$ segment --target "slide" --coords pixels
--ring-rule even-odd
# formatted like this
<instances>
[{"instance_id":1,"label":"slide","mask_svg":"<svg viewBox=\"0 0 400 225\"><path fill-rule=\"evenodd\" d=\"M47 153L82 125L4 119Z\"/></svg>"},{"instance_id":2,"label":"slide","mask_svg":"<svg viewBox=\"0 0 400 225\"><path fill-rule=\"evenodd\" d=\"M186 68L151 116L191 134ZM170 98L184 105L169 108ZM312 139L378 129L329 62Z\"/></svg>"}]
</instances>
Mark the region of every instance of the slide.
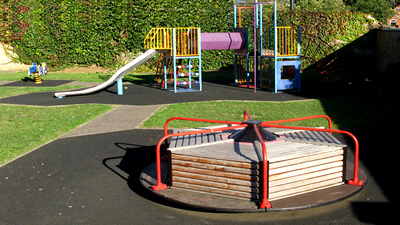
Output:
<instances>
[{"instance_id":1,"label":"slide","mask_svg":"<svg viewBox=\"0 0 400 225\"><path fill-rule=\"evenodd\" d=\"M92 93L103 89L109 86L115 82L121 79L128 73L148 60L156 55L160 51L152 49L150 49L144 53L136 58L132 61L118 70L110 79L103 83L97 86L82 90L75 91L63 92L55 93L54 96L58 98L62 98L66 96L75 95L82 95Z\"/></svg>"}]
</instances>

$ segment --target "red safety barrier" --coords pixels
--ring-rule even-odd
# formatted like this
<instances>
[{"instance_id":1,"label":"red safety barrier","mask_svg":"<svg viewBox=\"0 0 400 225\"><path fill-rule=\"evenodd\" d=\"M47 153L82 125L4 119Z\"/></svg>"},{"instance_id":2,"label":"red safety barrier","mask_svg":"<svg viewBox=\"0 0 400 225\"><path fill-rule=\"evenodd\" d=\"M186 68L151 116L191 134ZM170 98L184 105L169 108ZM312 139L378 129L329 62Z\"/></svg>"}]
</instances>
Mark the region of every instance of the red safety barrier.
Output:
<instances>
[{"instance_id":1,"label":"red safety barrier","mask_svg":"<svg viewBox=\"0 0 400 225\"><path fill-rule=\"evenodd\" d=\"M227 130L241 128L247 127L247 123L242 125L233 126L227 127L215 128L211 129L201 130L186 132L169 134L163 137L158 143L156 149L156 160L157 180L157 184L153 185L152 189L155 191L162 190L167 188L167 185L163 184L161 181L161 167L160 148L162 143L169 138L177 136L181 136L188 135L196 134L209 133L214 132Z\"/></svg>"},{"instance_id":2,"label":"red safety barrier","mask_svg":"<svg viewBox=\"0 0 400 225\"><path fill-rule=\"evenodd\" d=\"M164 136L158 143L156 149L156 157L157 183L151 187L155 191L166 189L167 185L162 183L161 178L161 165L160 148L163 142L165 142L165 151L167 148L168 138L187 135L208 133L247 127L251 125L250 124L243 122L214 120L179 117L172 117L165 122L164 129ZM340 133L349 135L354 141L355 147L354 172L353 179L347 181L349 185L363 185L363 181L358 179L358 172L359 144L357 138L349 132L345 131L332 129L332 121L327 115L314 115L316 116L311 116L296 118L264 122L260 122L260 126L265 127L270 127L292 129L316 131L334 133ZM209 129L192 131L180 133L168 134L168 125L173 120L179 120L226 124L235 124L234 126L213 128ZM262 143L263 159L262 198L260 202L260 208L271 208L271 204L268 200L268 161L266 145L257 126L253 126L257 136L257 139ZM294 126L276 125L276 123L282 123L313 119L317 118L327 118L329 125L329 129ZM246 109L243 116L244 121L253 120Z\"/></svg>"},{"instance_id":3,"label":"red safety barrier","mask_svg":"<svg viewBox=\"0 0 400 225\"><path fill-rule=\"evenodd\" d=\"M358 161L359 155L359 143L357 139L354 135L349 132L340 130L326 129L314 128L304 127L292 126L278 125L266 123L262 123L262 125L260 126L267 127L283 128L292 129L305 130L316 131L334 133L340 133L349 135L354 141L355 145L354 169L354 174L352 179L348 181L348 184L355 185L359 185L359 186L363 185L363 181L358 179L358 169L359 159Z\"/></svg>"}]
</instances>

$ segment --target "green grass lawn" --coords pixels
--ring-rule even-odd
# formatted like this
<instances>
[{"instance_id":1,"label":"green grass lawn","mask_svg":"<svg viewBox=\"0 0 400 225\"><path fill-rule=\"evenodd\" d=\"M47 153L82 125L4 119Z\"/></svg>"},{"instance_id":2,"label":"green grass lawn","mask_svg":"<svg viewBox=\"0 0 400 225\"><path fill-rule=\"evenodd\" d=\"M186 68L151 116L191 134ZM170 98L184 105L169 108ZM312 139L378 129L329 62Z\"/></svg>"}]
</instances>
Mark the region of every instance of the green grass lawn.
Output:
<instances>
[{"instance_id":1,"label":"green grass lawn","mask_svg":"<svg viewBox=\"0 0 400 225\"><path fill-rule=\"evenodd\" d=\"M80 82L104 82L108 80L115 72L109 71L111 72L107 72L101 73L100 72L94 73L68 73L54 72L56 73L49 72L47 75L43 76L43 80L74 80ZM133 73L129 73L123 78L124 82L129 82L146 83L155 81L156 73L143 73L139 74ZM0 81L17 81L28 77L27 72L18 72L16 73L0 73Z\"/></svg>"},{"instance_id":2,"label":"green grass lawn","mask_svg":"<svg viewBox=\"0 0 400 225\"><path fill-rule=\"evenodd\" d=\"M57 91L73 89L85 87L81 85L61 85L63 86L53 87L1 87L0 85L0 98L7 97L24 94L30 93L41 92L53 92Z\"/></svg>"},{"instance_id":3,"label":"green grass lawn","mask_svg":"<svg viewBox=\"0 0 400 225\"><path fill-rule=\"evenodd\" d=\"M152 116L142 124L142 127L151 128L159 128L163 127L166 120L172 117L184 117L210 119L233 121L242 121L244 109L248 110L254 120L269 121L316 115L322 114L327 115L331 118L335 129L378 129L384 124L390 124L390 123L380 100L376 98L346 97L348 98L341 98L292 102L251 102L229 101L206 102L190 103L183 103L163 106ZM286 125L315 127L320 126L329 126L326 119L321 118L284 124ZM170 123L168 127L185 128L189 128L207 126L208 124L196 122L175 120Z\"/></svg>"},{"instance_id":4,"label":"green grass lawn","mask_svg":"<svg viewBox=\"0 0 400 225\"><path fill-rule=\"evenodd\" d=\"M229 101L218 101L191 103L183 103L164 106L141 125L145 128L162 128L167 119L178 116L185 117L237 121L242 121L244 109L248 110L255 120L267 121L323 114L330 116L333 121L334 128L341 129L379 129L383 126L392 126L393 111L388 113L382 100L378 97L352 97L292 102L251 102ZM44 91L58 91L81 87L64 85L57 87L0 87L0 165L21 155L81 125L112 109L114 106L96 104L53 107L43 107L8 105L1 104L1 97ZM48 79L75 80L83 82L103 82L113 74L99 73L50 73L44 78ZM129 74L126 78L126 82L154 82L154 74ZM181 121L170 122L170 128L202 127L210 124ZM287 124L301 126L327 126L327 121L323 118ZM26 77L26 73L0 73L0 81L17 81ZM207 74L212 77L216 76L214 72Z\"/></svg>"},{"instance_id":5,"label":"green grass lawn","mask_svg":"<svg viewBox=\"0 0 400 225\"><path fill-rule=\"evenodd\" d=\"M0 165L21 155L49 141L54 139L78 126L87 122L110 110L114 107L110 105L98 105L92 104L55 107L38 107L26 106L0 105Z\"/></svg>"},{"instance_id":6,"label":"green grass lawn","mask_svg":"<svg viewBox=\"0 0 400 225\"><path fill-rule=\"evenodd\" d=\"M0 86L0 165L21 155L41 145L62 135L112 109L115 106L98 104L91 104L53 107L41 107L29 106L7 105L1 104L1 98L30 93L39 92L59 91L85 87L80 85L64 85L56 87L12 87ZM50 73L42 78L44 79L75 80L85 82L104 82L104 79L99 76L102 74L94 73L87 74L77 73ZM0 73L0 81L18 81L27 77L27 72L20 72L18 73Z\"/></svg>"}]
</instances>

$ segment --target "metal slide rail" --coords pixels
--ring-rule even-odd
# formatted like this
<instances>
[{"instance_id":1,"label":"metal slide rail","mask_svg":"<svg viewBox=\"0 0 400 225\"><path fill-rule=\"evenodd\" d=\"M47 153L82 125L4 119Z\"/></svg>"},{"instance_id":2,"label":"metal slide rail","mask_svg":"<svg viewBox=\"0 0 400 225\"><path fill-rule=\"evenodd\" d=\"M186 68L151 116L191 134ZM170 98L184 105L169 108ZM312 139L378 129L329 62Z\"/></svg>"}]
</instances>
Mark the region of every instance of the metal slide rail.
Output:
<instances>
[{"instance_id":1,"label":"metal slide rail","mask_svg":"<svg viewBox=\"0 0 400 225\"><path fill-rule=\"evenodd\" d=\"M226 121L202 119L179 117L172 117L165 122L164 129L164 137L158 141L156 149L156 177L157 183L151 187L155 191L163 190L168 188L166 184L162 183L161 176L161 158L160 149L163 142L164 142L166 150L168 143L168 139L174 137L187 135L208 133L247 127L249 125L243 122ZM335 133L340 133L348 135L354 140L355 146L354 172L353 179L347 181L347 183L351 185L356 185L360 186L363 185L363 181L358 179L358 169L359 147L358 139L352 134L350 132L332 129L332 120L327 115L315 115L317 116L312 116L289 119L264 122L260 123L262 127L270 127L291 129L306 130ZM232 126L215 128L177 133L168 134L168 124L173 120L179 120L226 124L233 124ZM257 126L254 126L258 140L262 143L263 159L262 196L259 207L262 208L270 208L272 207L268 199L268 161L266 145L261 136ZM329 129L314 128L293 126L277 125L275 123L281 123L290 122L313 119L317 119L318 118L327 118L329 125ZM244 115L244 121L253 120L252 119L246 109Z\"/></svg>"},{"instance_id":2,"label":"metal slide rail","mask_svg":"<svg viewBox=\"0 0 400 225\"><path fill-rule=\"evenodd\" d=\"M103 83L97 86L90 88L82 90L65 92L59 92L54 94L55 97L60 98L71 95L80 95L92 93L103 89L111 85L115 82L119 80L124 77L124 76L135 68L141 65L148 60L156 55L160 51L153 49L149 49L149 50L139 56L129 63L118 70L110 79Z\"/></svg>"}]
</instances>

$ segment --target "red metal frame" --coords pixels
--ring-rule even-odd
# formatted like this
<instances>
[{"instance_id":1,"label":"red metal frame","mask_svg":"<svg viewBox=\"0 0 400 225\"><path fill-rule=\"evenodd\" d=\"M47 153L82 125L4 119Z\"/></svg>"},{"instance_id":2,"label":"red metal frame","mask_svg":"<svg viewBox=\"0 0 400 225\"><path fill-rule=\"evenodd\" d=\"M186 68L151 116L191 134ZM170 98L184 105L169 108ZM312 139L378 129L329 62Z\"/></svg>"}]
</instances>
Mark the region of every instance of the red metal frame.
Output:
<instances>
[{"instance_id":1,"label":"red metal frame","mask_svg":"<svg viewBox=\"0 0 400 225\"><path fill-rule=\"evenodd\" d=\"M156 153L156 159L157 181L156 185L152 185L152 189L155 191L163 190L168 188L167 185L162 183L161 178L161 162L160 149L163 141L165 145L165 150L167 149L168 139L172 137L196 134L201 134L247 127L250 125L243 122L229 121L214 120L179 117L172 117L165 122L164 129L164 137L157 142ZM264 122L260 124L263 127L270 127L292 129L316 131L334 133L340 133L348 135L354 140L355 146L354 172L353 179L347 181L347 183L351 185L363 185L363 181L358 179L359 149L359 143L356 137L349 132L345 131L332 129L332 121L327 115L316 115L315 116L311 116L296 118ZM213 128L209 129L192 131L179 133L168 134L168 125L173 120L179 120L226 124L235 124L234 126ZM263 183L262 198L260 202L260 208L270 208L272 207L268 199L268 181L267 177L268 171L268 161L266 145L262 138L257 126L254 126L258 140L262 143L263 159ZM327 118L329 125L328 129L304 127L297 126L275 125L278 123L282 123L313 119L317 118ZM246 109L243 116L244 121L253 120Z\"/></svg>"}]
</instances>

